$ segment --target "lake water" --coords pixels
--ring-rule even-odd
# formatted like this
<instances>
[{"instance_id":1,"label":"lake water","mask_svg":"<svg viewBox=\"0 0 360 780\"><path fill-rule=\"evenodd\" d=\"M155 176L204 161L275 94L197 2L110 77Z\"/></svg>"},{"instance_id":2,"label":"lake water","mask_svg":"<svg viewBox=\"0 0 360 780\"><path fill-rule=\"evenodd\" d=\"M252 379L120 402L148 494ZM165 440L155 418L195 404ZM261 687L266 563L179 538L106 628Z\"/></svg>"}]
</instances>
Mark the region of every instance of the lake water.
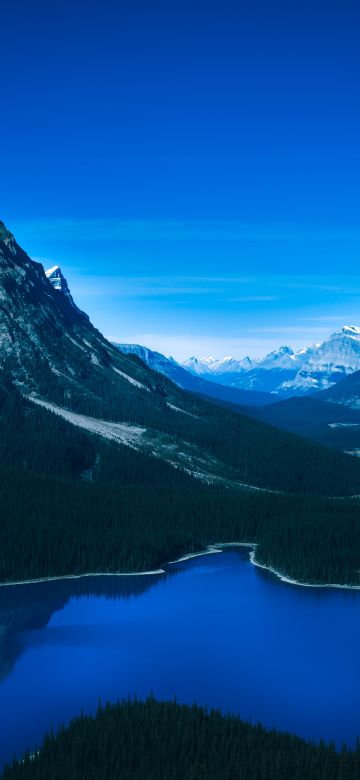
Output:
<instances>
[{"instance_id":1,"label":"lake water","mask_svg":"<svg viewBox=\"0 0 360 780\"><path fill-rule=\"evenodd\" d=\"M142 698L152 691L157 697L211 706L238 713L244 718L315 739L322 738L353 744L360 730L360 592L305 588L287 585L249 563L247 551L229 550L169 566L166 575L134 577L95 577L0 589L0 764L40 742L45 730L81 711L94 712L99 699L112 700L136 694Z\"/></svg>"}]
</instances>

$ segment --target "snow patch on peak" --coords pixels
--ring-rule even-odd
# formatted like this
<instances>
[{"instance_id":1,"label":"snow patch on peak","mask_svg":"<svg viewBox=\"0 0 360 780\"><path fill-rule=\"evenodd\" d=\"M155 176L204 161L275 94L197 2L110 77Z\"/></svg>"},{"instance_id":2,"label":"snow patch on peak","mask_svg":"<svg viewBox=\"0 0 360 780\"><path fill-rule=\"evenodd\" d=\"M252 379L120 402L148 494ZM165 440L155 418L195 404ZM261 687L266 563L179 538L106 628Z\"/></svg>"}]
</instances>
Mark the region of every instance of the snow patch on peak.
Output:
<instances>
[{"instance_id":1,"label":"snow patch on peak","mask_svg":"<svg viewBox=\"0 0 360 780\"><path fill-rule=\"evenodd\" d=\"M273 369L276 370L282 370L292 368L295 360L295 355L293 349L290 347L283 345L277 350L272 351L262 359L256 362L256 367L259 368L269 370Z\"/></svg>"},{"instance_id":2,"label":"snow patch on peak","mask_svg":"<svg viewBox=\"0 0 360 780\"><path fill-rule=\"evenodd\" d=\"M214 361L213 357L207 358L199 359L194 356L192 356L185 361L182 366L192 373L196 375L204 375L211 372L211 366Z\"/></svg>"},{"instance_id":3,"label":"snow patch on peak","mask_svg":"<svg viewBox=\"0 0 360 780\"><path fill-rule=\"evenodd\" d=\"M83 312L78 308L73 299L66 279L63 274L59 265L55 265L46 271L45 269L45 275L48 280L54 289L64 295L65 297L74 309L88 319L88 315Z\"/></svg>"},{"instance_id":4,"label":"snow patch on peak","mask_svg":"<svg viewBox=\"0 0 360 780\"><path fill-rule=\"evenodd\" d=\"M55 289L59 289L66 294L70 294L69 287L67 281L63 275L61 270L59 266L56 265L45 271L45 275Z\"/></svg>"},{"instance_id":5,"label":"snow patch on peak","mask_svg":"<svg viewBox=\"0 0 360 780\"><path fill-rule=\"evenodd\" d=\"M215 358L212 356L207 356L209 357L205 357L201 358L199 362L210 366L217 362ZM197 358L193 358L191 359L197 361Z\"/></svg>"},{"instance_id":6,"label":"snow patch on peak","mask_svg":"<svg viewBox=\"0 0 360 780\"><path fill-rule=\"evenodd\" d=\"M45 276L46 274L47 278L51 277L55 272L60 272L61 275L61 270L59 266L57 265L55 265L49 269L45 271Z\"/></svg>"},{"instance_id":7,"label":"snow patch on peak","mask_svg":"<svg viewBox=\"0 0 360 780\"><path fill-rule=\"evenodd\" d=\"M358 337L360 337L360 327L352 325L344 325L340 332L346 335L350 335Z\"/></svg>"}]
</instances>

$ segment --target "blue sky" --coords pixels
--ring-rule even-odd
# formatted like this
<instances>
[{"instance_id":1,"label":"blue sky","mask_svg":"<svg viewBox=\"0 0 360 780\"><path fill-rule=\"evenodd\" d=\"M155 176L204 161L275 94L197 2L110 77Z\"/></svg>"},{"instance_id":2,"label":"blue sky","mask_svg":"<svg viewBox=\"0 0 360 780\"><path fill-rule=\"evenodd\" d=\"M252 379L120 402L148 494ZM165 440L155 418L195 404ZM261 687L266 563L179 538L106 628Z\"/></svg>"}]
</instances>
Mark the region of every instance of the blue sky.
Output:
<instances>
[{"instance_id":1,"label":"blue sky","mask_svg":"<svg viewBox=\"0 0 360 780\"><path fill-rule=\"evenodd\" d=\"M0 215L29 253L48 265L60 263L80 306L87 310L95 324L112 340L141 342L182 359L191 354L260 355L285 342L297 347L320 339L343 323L360 324L360 147L360 107L358 97L360 70L360 8L357 2L276 2L146 2L85 2L15 2L2 9L2 41L0 63L2 90Z\"/></svg>"}]
</instances>

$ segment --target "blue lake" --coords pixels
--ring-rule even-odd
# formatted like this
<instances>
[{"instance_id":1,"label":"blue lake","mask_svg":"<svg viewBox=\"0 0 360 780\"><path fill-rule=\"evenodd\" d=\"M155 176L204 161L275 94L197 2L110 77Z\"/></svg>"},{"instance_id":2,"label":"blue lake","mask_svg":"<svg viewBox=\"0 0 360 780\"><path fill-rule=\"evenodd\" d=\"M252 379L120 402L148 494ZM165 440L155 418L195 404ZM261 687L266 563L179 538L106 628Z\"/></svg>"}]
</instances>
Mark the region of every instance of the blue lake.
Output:
<instances>
[{"instance_id":1,"label":"blue lake","mask_svg":"<svg viewBox=\"0 0 360 780\"><path fill-rule=\"evenodd\" d=\"M360 592L289 586L250 564L247 551L229 550L169 566L165 575L134 577L95 577L22 586L0 587L0 764L40 742L45 730L81 711L94 712L99 698L113 700L135 694L142 698L152 691L157 697L197 703L239 713L241 717L309 737L353 744L360 730Z\"/></svg>"}]
</instances>

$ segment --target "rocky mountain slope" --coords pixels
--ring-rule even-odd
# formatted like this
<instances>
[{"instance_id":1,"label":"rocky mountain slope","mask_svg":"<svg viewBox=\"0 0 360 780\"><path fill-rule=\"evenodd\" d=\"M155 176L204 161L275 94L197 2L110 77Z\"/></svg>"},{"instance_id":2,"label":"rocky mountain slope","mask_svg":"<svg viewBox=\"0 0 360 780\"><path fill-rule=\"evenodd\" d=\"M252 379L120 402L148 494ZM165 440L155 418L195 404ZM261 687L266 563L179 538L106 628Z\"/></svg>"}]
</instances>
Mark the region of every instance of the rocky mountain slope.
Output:
<instances>
[{"instance_id":1,"label":"rocky mountain slope","mask_svg":"<svg viewBox=\"0 0 360 780\"><path fill-rule=\"evenodd\" d=\"M165 463L206 482L216 482L248 489L339 494L360 492L360 465L354 459L328 451L263 423L218 407L182 390L165 377L147 367L137 356L124 355L104 338L83 313L76 308L64 290L54 287L41 265L35 262L19 247L11 233L1 223L0 232L0 357L1 381L8 389L14 387L28 399L25 415L30 405L41 404L45 415L53 411L74 427L80 427L91 434Z\"/></svg>"},{"instance_id":2,"label":"rocky mountain slope","mask_svg":"<svg viewBox=\"0 0 360 780\"><path fill-rule=\"evenodd\" d=\"M317 396L323 400L333 403L340 404L355 410L360 410L360 371L356 371L356 372L346 377L340 382Z\"/></svg>"},{"instance_id":3,"label":"rocky mountain slope","mask_svg":"<svg viewBox=\"0 0 360 780\"><path fill-rule=\"evenodd\" d=\"M67 281L63 275L60 266L56 265L51 268L45 271L45 275L50 282L53 288L54 289L60 292L62 292L72 306L79 312L81 311L77 306L74 301L71 295L69 287ZM88 319L88 315L83 312L80 312Z\"/></svg>"}]
</instances>

